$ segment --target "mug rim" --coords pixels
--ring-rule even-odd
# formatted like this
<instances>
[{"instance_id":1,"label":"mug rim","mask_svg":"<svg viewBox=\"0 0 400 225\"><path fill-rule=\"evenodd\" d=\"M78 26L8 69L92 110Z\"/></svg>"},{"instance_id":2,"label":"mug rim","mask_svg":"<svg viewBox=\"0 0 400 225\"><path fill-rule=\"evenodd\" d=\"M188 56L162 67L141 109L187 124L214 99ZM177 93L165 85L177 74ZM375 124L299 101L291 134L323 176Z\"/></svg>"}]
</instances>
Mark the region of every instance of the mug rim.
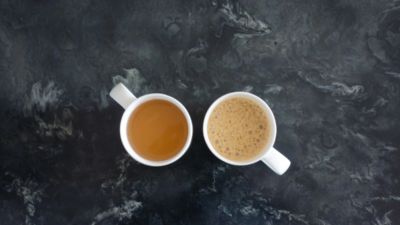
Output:
<instances>
[{"instance_id":1,"label":"mug rim","mask_svg":"<svg viewBox=\"0 0 400 225\"><path fill-rule=\"evenodd\" d=\"M253 164L259 161L265 156L267 155L269 151L273 148L273 144L275 143L276 135L277 131L275 118L272 111L266 102L259 97L251 93L245 92L231 92L220 97L212 103L207 112L204 119L203 126L203 135L206 143L211 152L218 158L223 161L229 164L239 166L244 166L248 165ZM209 140L207 128L210 115L217 105L218 105L222 102L228 99L235 98L239 98L245 96L244 98L248 99L254 102L261 107L266 114L268 119L270 129L270 133L267 144L261 152L256 156L248 160L240 161L236 161L228 159L224 157L216 151Z\"/></svg>"},{"instance_id":2,"label":"mug rim","mask_svg":"<svg viewBox=\"0 0 400 225\"><path fill-rule=\"evenodd\" d=\"M120 137L122 142L125 149L131 157L142 164L149 166L157 167L164 166L168 165L176 161L183 156L188 149L191 143L193 134L193 127L190 115L184 106L176 99L170 96L164 94L158 93L153 93L144 95L138 98L129 105L126 109L121 119L120 126ZM155 99L165 100L172 103L179 108L184 115L188 126L188 133L187 138L185 144L179 152L179 153L172 157L166 160L160 161L154 161L146 159L137 154L135 150L131 146L127 137L127 127L128 121L131 115L137 107L145 102Z\"/></svg>"}]
</instances>

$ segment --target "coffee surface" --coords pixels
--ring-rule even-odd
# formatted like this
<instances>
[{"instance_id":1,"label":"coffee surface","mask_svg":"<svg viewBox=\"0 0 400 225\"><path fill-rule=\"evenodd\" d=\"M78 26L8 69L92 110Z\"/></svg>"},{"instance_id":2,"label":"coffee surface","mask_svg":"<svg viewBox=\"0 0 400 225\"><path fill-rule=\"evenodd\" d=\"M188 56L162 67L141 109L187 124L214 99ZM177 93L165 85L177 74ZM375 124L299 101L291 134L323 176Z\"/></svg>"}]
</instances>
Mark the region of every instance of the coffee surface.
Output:
<instances>
[{"instance_id":1,"label":"coffee surface","mask_svg":"<svg viewBox=\"0 0 400 225\"><path fill-rule=\"evenodd\" d=\"M185 144L188 136L188 127L186 119L182 111L175 105L169 101L156 99L148 101L137 107L130 116L127 127L127 132L129 143L137 154L148 160L157 161L161 161L169 159L178 154Z\"/></svg>"},{"instance_id":2,"label":"coffee surface","mask_svg":"<svg viewBox=\"0 0 400 225\"><path fill-rule=\"evenodd\" d=\"M265 147L268 141L269 133L269 125L266 113L262 109L259 105L252 101L244 98L233 98L221 102L212 112L209 119L207 128L208 136L212 145L216 151L224 157L231 160L238 161L242 161L250 159L258 155Z\"/></svg>"}]
</instances>

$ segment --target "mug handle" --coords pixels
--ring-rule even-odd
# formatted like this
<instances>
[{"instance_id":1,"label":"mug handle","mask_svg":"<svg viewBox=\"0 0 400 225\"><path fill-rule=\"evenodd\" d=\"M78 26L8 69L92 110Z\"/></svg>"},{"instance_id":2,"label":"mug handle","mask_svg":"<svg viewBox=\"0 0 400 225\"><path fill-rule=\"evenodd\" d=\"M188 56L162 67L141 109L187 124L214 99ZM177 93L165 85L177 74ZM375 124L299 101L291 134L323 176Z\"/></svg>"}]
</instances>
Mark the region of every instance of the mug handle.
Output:
<instances>
[{"instance_id":1,"label":"mug handle","mask_svg":"<svg viewBox=\"0 0 400 225\"><path fill-rule=\"evenodd\" d=\"M125 109L127 109L130 104L137 99L122 83L118 83L110 92L109 95Z\"/></svg>"},{"instance_id":2,"label":"mug handle","mask_svg":"<svg viewBox=\"0 0 400 225\"><path fill-rule=\"evenodd\" d=\"M274 148L272 147L268 152L261 160L276 173L279 175L281 175L285 173L289 167L291 163L287 158Z\"/></svg>"}]
</instances>

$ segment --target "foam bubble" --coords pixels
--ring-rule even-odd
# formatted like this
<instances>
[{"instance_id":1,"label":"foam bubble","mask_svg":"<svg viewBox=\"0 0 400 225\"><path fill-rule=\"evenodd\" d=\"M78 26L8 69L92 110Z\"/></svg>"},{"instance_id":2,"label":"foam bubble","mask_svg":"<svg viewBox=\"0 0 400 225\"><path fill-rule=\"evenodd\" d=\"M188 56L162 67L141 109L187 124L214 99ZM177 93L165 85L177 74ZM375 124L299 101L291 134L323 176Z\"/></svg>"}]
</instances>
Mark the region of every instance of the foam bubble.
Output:
<instances>
[{"instance_id":1,"label":"foam bubble","mask_svg":"<svg viewBox=\"0 0 400 225\"><path fill-rule=\"evenodd\" d=\"M264 112L257 104L249 100L242 98L233 98L220 103L211 114L208 126L209 135L211 140L215 139L219 141L218 143L212 142L213 147L223 156L230 159L239 161L249 159L258 154L265 146L268 139L269 129L266 129L268 121ZM244 148L232 148L232 146L244 146Z\"/></svg>"}]
</instances>

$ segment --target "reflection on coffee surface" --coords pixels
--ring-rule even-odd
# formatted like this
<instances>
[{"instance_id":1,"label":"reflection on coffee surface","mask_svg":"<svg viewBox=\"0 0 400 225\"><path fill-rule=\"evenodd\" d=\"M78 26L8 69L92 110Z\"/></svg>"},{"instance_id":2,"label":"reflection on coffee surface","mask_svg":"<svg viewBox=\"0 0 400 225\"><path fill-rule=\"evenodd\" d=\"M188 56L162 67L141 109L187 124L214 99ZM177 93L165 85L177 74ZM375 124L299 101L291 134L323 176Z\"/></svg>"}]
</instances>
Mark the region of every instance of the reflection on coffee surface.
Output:
<instances>
[{"instance_id":1,"label":"reflection on coffee surface","mask_svg":"<svg viewBox=\"0 0 400 225\"><path fill-rule=\"evenodd\" d=\"M127 133L129 142L136 153L147 160L156 161L161 161L169 159L173 157L179 153L185 145L188 135L188 126L186 118L182 111L177 106L170 102L165 100L156 99L145 102L136 108L130 116L127 127Z\"/></svg>"},{"instance_id":2,"label":"reflection on coffee surface","mask_svg":"<svg viewBox=\"0 0 400 225\"><path fill-rule=\"evenodd\" d=\"M259 105L252 101L244 98L231 98L220 103L212 112L209 119L207 130L210 141L216 151L225 158L236 161L241 161L248 160L258 155L265 147L268 141L269 133L269 125L266 113L262 109Z\"/></svg>"}]
</instances>

